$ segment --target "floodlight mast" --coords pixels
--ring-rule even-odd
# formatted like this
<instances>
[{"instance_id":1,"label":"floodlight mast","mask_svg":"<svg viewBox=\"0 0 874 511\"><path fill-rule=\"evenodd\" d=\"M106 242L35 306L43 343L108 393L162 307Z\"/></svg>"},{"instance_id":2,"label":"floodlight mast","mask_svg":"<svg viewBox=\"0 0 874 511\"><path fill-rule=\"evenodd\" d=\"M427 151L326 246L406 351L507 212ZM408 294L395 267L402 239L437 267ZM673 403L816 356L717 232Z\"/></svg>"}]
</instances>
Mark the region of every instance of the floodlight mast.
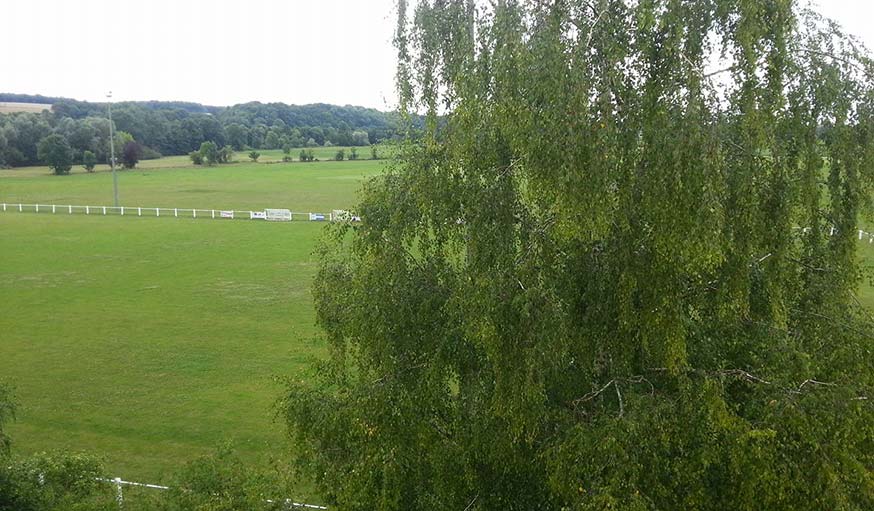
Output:
<instances>
[{"instance_id":1,"label":"floodlight mast","mask_svg":"<svg viewBox=\"0 0 874 511\"><path fill-rule=\"evenodd\" d=\"M110 90L106 96L109 99L108 104L108 112L110 132L110 149L111 155L110 160L113 183L114 207L119 208L118 189L118 184L115 166L114 143L114 136L111 109L111 103L112 93Z\"/></svg>"}]
</instances>

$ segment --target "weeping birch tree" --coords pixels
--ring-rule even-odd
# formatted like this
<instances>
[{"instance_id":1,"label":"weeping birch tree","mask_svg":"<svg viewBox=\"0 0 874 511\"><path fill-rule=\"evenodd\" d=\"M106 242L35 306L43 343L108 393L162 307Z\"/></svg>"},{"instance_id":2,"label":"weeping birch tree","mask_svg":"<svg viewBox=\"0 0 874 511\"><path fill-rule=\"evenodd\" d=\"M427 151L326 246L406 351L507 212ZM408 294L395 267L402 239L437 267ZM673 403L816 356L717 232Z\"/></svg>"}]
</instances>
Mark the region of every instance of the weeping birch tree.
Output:
<instances>
[{"instance_id":1,"label":"weeping birch tree","mask_svg":"<svg viewBox=\"0 0 874 511\"><path fill-rule=\"evenodd\" d=\"M408 139L390 172L367 185L357 212L364 222L334 227L324 245L315 290L317 314L331 351L314 381L290 382L284 408L299 462L331 503L345 510L805 510L874 508L874 331L869 312L856 299L864 272L858 258L860 224L867 216L874 178L874 68L863 47L833 24L791 0L498 0L481 5L470 0L399 0L396 44L401 115L425 114L424 131Z\"/></svg>"}]
</instances>

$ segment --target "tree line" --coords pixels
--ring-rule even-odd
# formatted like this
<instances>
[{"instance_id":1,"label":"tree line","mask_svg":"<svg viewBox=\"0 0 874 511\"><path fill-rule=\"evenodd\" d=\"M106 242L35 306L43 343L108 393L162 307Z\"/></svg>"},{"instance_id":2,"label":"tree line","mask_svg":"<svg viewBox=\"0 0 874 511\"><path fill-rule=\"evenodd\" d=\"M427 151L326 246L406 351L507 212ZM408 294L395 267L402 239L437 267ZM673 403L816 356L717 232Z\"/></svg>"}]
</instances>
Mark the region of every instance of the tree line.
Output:
<instances>
[{"instance_id":1,"label":"tree line","mask_svg":"<svg viewBox=\"0 0 874 511\"><path fill-rule=\"evenodd\" d=\"M145 158L167 155L183 155L199 150L203 142L211 142L219 147L230 146L235 150L254 149L279 149L287 147L346 146L366 146L396 137L398 124L396 115L360 107L321 104L299 105L249 103L225 108L180 102L121 102L113 105L114 130L128 134L140 146ZM51 135L60 135L69 146L72 159L76 162L83 162L88 151L101 163L109 160L109 127L106 104L77 101L68 99L0 93L0 101L52 103L52 112L0 114L0 166L21 166L45 163L39 156L38 146L41 140Z\"/></svg>"}]
</instances>

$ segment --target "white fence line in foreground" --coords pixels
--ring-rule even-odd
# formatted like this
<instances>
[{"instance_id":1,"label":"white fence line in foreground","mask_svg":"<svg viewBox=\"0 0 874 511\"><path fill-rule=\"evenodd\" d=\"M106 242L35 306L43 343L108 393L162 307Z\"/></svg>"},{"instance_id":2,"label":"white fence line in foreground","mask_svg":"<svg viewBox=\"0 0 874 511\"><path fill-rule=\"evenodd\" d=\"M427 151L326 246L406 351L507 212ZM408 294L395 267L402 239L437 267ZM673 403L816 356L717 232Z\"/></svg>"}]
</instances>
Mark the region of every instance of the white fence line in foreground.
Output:
<instances>
[{"instance_id":1,"label":"white fence line in foreground","mask_svg":"<svg viewBox=\"0 0 874 511\"><path fill-rule=\"evenodd\" d=\"M116 501L121 509L124 503L123 486L130 486L141 487L160 490L168 490L171 488L166 486L128 481L123 480L119 477L110 479L104 478L97 478L98 481L109 483L116 486ZM311 504L294 502L290 499L285 499L285 504L290 507L295 508L326 510L328 507ZM271 503L276 502L267 498L266 502Z\"/></svg>"},{"instance_id":2,"label":"white fence line in foreground","mask_svg":"<svg viewBox=\"0 0 874 511\"><path fill-rule=\"evenodd\" d=\"M296 212L285 209L265 209L260 211L189 208L171 208L132 206L121 206L117 207L109 206L38 204L10 203L0 203L0 208L4 212L10 211L59 214L57 213L109 216L107 215L128 216L148 216L161 217L162 213L166 216L189 218L266 220L271 221L292 221L296 220L311 221L333 221L337 220L360 221L359 217L353 216L345 210L333 210L329 213L313 212Z\"/></svg>"}]
</instances>

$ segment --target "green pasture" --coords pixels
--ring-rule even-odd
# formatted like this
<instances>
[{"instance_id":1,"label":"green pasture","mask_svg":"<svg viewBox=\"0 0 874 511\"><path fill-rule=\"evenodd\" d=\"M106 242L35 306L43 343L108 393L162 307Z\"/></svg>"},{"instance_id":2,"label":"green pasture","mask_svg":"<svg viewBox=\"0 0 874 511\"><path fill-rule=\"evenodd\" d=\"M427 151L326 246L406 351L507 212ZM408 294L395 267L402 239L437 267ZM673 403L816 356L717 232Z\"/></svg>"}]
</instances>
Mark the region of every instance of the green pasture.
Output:
<instances>
[{"instance_id":1,"label":"green pasture","mask_svg":"<svg viewBox=\"0 0 874 511\"><path fill-rule=\"evenodd\" d=\"M113 474L134 480L160 480L163 473L225 441L231 441L250 459L282 454L282 426L272 423L270 407L280 390L270 379L276 375L300 376L324 348L316 338L310 288L316 262L311 254L323 225L306 222L291 223L0 213L0 291L5 305L0 320L0 376L15 383L22 408L11 430L17 449L27 452L55 448L92 451L105 455Z\"/></svg>"},{"instance_id":2,"label":"green pasture","mask_svg":"<svg viewBox=\"0 0 874 511\"><path fill-rule=\"evenodd\" d=\"M274 376L305 377L313 359L323 356L324 347L317 337L310 288L316 265L313 252L325 224L305 222L277 223L259 221L96 216L0 212L0 295L5 303L0 318L0 380L13 381L22 409L10 430L17 451L29 452L59 448L95 452L105 457L113 476L158 483L188 460L229 440L245 459L255 462L287 454L282 424L273 423L271 406L281 393ZM380 174L385 161L235 164L197 168L175 157L148 162L143 168L119 173L121 204L139 206L254 209L268 207L321 211L352 206L364 178ZM104 205L112 202L112 174L104 172L51 176L44 167L0 171L0 202Z\"/></svg>"},{"instance_id":3,"label":"green pasture","mask_svg":"<svg viewBox=\"0 0 874 511\"><path fill-rule=\"evenodd\" d=\"M194 165L188 155L178 155L149 160L143 160L138 163L135 170L143 170L197 168L210 168ZM300 163L299 158L301 148L293 148L290 153L293 162L284 162L285 153L280 149L264 150L256 150L260 155L257 161L256 165L264 165L292 163ZM381 161L371 161L371 147L357 147L358 155L356 162L365 166L384 163L385 159L396 153L396 148L389 144L377 145L378 157ZM51 174L51 170L46 165L8 169L0 169L0 178L7 177L33 177ZM351 148L342 146L320 147L306 148L313 152L314 156L318 161L308 163L336 162L335 157L338 150L343 149L348 160ZM250 151L240 151L235 153L233 164L253 164L249 156ZM100 164L95 167L95 173L110 172L109 164ZM71 170L71 174L86 174L85 169L80 165L74 165Z\"/></svg>"},{"instance_id":4,"label":"green pasture","mask_svg":"<svg viewBox=\"0 0 874 511\"><path fill-rule=\"evenodd\" d=\"M386 160L333 161L278 163L258 163L244 162L210 167L192 165L174 157L143 162L138 169L118 171L120 205L126 206L216 209L246 209L285 208L303 212L348 208L363 179L380 173L386 164ZM67 176L52 176L44 166L20 169L0 170L0 202L87 205L113 205L112 173L105 171L86 173L80 169Z\"/></svg>"}]
</instances>

